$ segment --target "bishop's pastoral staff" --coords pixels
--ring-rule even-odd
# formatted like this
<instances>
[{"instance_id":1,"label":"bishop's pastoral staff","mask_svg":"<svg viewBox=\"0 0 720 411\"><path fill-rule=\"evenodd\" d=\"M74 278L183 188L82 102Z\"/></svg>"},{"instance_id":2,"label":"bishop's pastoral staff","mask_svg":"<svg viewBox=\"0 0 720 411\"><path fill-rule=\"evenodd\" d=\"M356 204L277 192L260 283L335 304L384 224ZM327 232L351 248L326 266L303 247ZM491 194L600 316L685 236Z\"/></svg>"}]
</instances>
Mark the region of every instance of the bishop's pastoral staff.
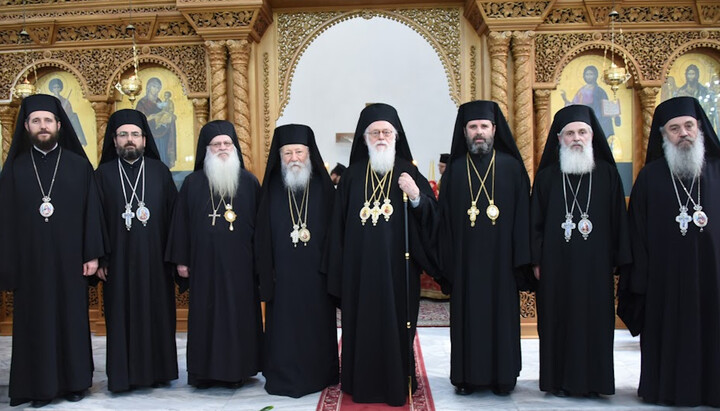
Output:
<instances>
[{"instance_id":1,"label":"bishop's pastoral staff","mask_svg":"<svg viewBox=\"0 0 720 411\"><path fill-rule=\"evenodd\" d=\"M434 268L428 254L430 250L430 232L434 224L436 204L434 195L428 182L413 164L407 137L395 109L387 104L371 104L362 111L355 132L349 165L338 185L330 229L326 269L330 293L341 299L343 338L341 384L344 392L352 395L354 401L360 403L386 403L397 407L404 404L411 386L416 389L414 356L412 348L419 306L420 274L423 269L430 270ZM404 219L403 192L412 204L408 207L407 226ZM405 238L409 240L409 250L405 249Z\"/></svg>"}]
</instances>

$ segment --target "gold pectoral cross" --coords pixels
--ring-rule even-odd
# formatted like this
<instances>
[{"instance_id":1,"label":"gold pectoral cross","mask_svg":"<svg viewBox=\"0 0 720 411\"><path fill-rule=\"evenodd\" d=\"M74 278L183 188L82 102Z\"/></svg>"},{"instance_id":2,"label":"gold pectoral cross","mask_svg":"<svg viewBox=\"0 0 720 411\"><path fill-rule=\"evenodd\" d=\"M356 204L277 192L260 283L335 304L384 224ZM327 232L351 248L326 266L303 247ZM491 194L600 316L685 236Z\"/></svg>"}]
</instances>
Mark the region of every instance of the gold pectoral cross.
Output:
<instances>
[{"instance_id":1,"label":"gold pectoral cross","mask_svg":"<svg viewBox=\"0 0 720 411\"><path fill-rule=\"evenodd\" d=\"M476 203L477 202L473 201L471 202L471 206L467 211L467 213L469 217L471 223L471 227L475 226L476 219L480 212L478 208L476 207Z\"/></svg>"}]
</instances>

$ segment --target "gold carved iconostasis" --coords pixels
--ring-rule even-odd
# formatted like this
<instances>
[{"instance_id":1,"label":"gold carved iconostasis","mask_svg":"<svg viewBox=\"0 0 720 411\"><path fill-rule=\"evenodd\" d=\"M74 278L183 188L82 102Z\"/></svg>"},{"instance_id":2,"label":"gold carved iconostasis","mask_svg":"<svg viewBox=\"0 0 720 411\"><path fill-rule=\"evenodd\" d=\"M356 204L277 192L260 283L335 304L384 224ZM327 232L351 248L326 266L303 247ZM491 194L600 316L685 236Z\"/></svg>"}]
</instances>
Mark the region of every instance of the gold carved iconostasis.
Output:
<instances>
[{"instance_id":1,"label":"gold carved iconostasis","mask_svg":"<svg viewBox=\"0 0 720 411\"><path fill-rule=\"evenodd\" d=\"M708 114L717 121L720 55L720 6L714 0L658 1L616 0L617 27L623 33L610 42L610 2L598 0L489 1L409 0L390 1L338 0L140 0L130 3L74 0L6 0L0 12L0 134L5 159L15 123L20 100L10 93L27 72L40 92L58 96L83 130L88 157L97 164L108 116L117 109L136 106L152 118L160 138L165 138L162 150L178 184L193 167L197 132L208 120L227 119L235 124L247 168L261 178L275 124L290 99L295 68L309 45L328 28L351 18L385 18L410 27L431 45L446 72L447 96L457 105L475 99L496 100L507 117L531 177L540 158L554 113L570 101L598 106L627 190L643 164L653 109L664 97L687 93L701 94ZM134 26L141 89L134 104L115 90L115 84L133 73L133 39L124 28L131 22ZM614 62L627 70L630 78L614 95L602 81L603 69L609 64L611 43L615 47ZM523 335L534 335L536 314L533 293L521 293ZM91 292L91 316L94 331L103 332L102 291L94 288ZM0 332L9 334L12 317L12 293L4 292L0 309ZM178 330L184 330L188 295L178 296ZM439 143L437 153L447 151L451 133L448 129L447 142Z\"/></svg>"}]
</instances>

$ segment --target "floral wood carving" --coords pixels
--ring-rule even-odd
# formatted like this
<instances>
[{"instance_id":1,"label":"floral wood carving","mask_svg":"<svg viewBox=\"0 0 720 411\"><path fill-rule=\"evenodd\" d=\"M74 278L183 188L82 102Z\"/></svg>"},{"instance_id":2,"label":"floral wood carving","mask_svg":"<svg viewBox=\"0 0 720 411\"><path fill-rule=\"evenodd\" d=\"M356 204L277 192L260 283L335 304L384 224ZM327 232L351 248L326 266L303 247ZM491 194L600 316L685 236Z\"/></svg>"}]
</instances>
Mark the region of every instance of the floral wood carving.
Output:
<instances>
[{"instance_id":1,"label":"floral wood carving","mask_svg":"<svg viewBox=\"0 0 720 411\"><path fill-rule=\"evenodd\" d=\"M536 309L536 300L534 292L520 291L520 314L521 318L537 318Z\"/></svg>"},{"instance_id":2,"label":"floral wood carving","mask_svg":"<svg viewBox=\"0 0 720 411\"><path fill-rule=\"evenodd\" d=\"M368 18L379 17L399 22L418 32L436 51L445 69L449 85L450 96L457 105L460 100L460 8L433 8L427 9L366 10L322 12L282 13L278 15L278 66L280 115L289 101L290 87L296 66L307 48L319 35L334 25L356 17Z\"/></svg>"},{"instance_id":3,"label":"floral wood carving","mask_svg":"<svg viewBox=\"0 0 720 411\"><path fill-rule=\"evenodd\" d=\"M45 19L58 20L88 16L124 17L128 15L128 8L124 6L116 8L68 7L50 9L47 7L36 7L41 4L64 4L74 2L80 2L86 0L72 0L66 1L58 0L54 1L50 0L34 0L32 5L28 6L26 10L26 19ZM133 6L132 11L133 15L149 14L154 16L160 13L164 14L169 12L175 14L179 13L174 3L171 5L163 5L144 7L137 7ZM23 19L23 12L19 10L14 13L0 14L0 23L8 21L15 21ZM0 5L14 5L19 7L23 5L23 0L6 0L0 1Z\"/></svg>"},{"instance_id":4,"label":"floral wood carving","mask_svg":"<svg viewBox=\"0 0 720 411\"><path fill-rule=\"evenodd\" d=\"M239 11L223 11L200 13L188 13L188 16L198 28L215 28L246 27L250 25L255 11L249 10L241 10Z\"/></svg>"},{"instance_id":5,"label":"floral wood carving","mask_svg":"<svg viewBox=\"0 0 720 411\"><path fill-rule=\"evenodd\" d=\"M549 24L553 25L558 24L568 24L587 23L586 12L584 8L578 8L571 8L553 9L544 20L543 24Z\"/></svg>"},{"instance_id":6,"label":"floral wood carving","mask_svg":"<svg viewBox=\"0 0 720 411\"><path fill-rule=\"evenodd\" d=\"M550 3L549 1L530 1L526 2L483 2L482 6L485 16L489 19L502 19L509 18L532 17L539 17L547 8Z\"/></svg>"},{"instance_id":7,"label":"floral wood carving","mask_svg":"<svg viewBox=\"0 0 720 411\"><path fill-rule=\"evenodd\" d=\"M616 8L619 14L616 22L623 23L650 23L667 22L671 23L692 22L697 21L693 6L669 6L665 7L655 6L647 6L645 7L622 7ZM611 7L606 6L604 7L596 7L591 9L594 21L598 24L605 24L609 23L609 15Z\"/></svg>"},{"instance_id":8,"label":"floral wood carving","mask_svg":"<svg viewBox=\"0 0 720 411\"><path fill-rule=\"evenodd\" d=\"M111 96L112 86L117 80L117 75L132 67L132 51L126 48L119 49L96 49L52 50L50 60L39 52L29 53L29 59L35 59L38 70L47 67L66 67L78 77L81 84L86 84L88 96ZM167 68L180 78L186 93L207 93L207 79L206 54L202 45L189 45L185 46L157 46L147 47L148 53L139 55L140 63L152 63ZM9 99L9 91L24 66L24 58L22 53L9 53L0 55L0 99Z\"/></svg>"}]
</instances>

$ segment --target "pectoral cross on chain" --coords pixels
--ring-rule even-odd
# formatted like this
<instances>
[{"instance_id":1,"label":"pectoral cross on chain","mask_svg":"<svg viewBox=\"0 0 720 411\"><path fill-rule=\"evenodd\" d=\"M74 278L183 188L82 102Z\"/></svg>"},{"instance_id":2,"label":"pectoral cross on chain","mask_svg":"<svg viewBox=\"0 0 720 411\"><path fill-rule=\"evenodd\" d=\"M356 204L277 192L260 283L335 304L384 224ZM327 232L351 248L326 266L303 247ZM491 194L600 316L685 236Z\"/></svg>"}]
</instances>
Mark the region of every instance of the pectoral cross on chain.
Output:
<instances>
[{"instance_id":1,"label":"pectoral cross on chain","mask_svg":"<svg viewBox=\"0 0 720 411\"><path fill-rule=\"evenodd\" d=\"M213 213L208 215L208 217L212 218L212 226L215 226L216 218L221 217L219 216L221 215L217 214L217 210L213 210Z\"/></svg>"},{"instance_id":2,"label":"pectoral cross on chain","mask_svg":"<svg viewBox=\"0 0 720 411\"><path fill-rule=\"evenodd\" d=\"M134 213L131 211L131 207L130 205L126 205L125 210L125 212L121 215L125 220L126 229L129 231L131 229L132 223L132 218L134 217Z\"/></svg>"},{"instance_id":3,"label":"pectoral cross on chain","mask_svg":"<svg viewBox=\"0 0 720 411\"><path fill-rule=\"evenodd\" d=\"M467 211L468 216L471 223L471 227L475 226L476 219L480 212L478 208L476 206L476 202L472 200L471 205L471 206Z\"/></svg>"},{"instance_id":4,"label":"pectoral cross on chain","mask_svg":"<svg viewBox=\"0 0 720 411\"><path fill-rule=\"evenodd\" d=\"M564 230L564 234L566 242L569 242L571 238L573 228L574 230L576 226L576 225L572 220L572 216L566 216L566 220L561 225L561 226Z\"/></svg>"},{"instance_id":5,"label":"pectoral cross on chain","mask_svg":"<svg viewBox=\"0 0 720 411\"><path fill-rule=\"evenodd\" d=\"M688 227L688 223L693 220L692 219L687 213L687 208L686 210L684 206L680 209L680 213L677 217L676 215L675 221L679 223L679 227L682 235L685 236L687 232Z\"/></svg>"},{"instance_id":6,"label":"pectoral cross on chain","mask_svg":"<svg viewBox=\"0 0 720 411\"><path fill-rule=\"evenodd\" d=\"M295 247L296 247L299 240L299 227L296 223L294 226L293 224L293 229L290 234L291 239L294 246Z\"/></svg>"}]
</instances>

